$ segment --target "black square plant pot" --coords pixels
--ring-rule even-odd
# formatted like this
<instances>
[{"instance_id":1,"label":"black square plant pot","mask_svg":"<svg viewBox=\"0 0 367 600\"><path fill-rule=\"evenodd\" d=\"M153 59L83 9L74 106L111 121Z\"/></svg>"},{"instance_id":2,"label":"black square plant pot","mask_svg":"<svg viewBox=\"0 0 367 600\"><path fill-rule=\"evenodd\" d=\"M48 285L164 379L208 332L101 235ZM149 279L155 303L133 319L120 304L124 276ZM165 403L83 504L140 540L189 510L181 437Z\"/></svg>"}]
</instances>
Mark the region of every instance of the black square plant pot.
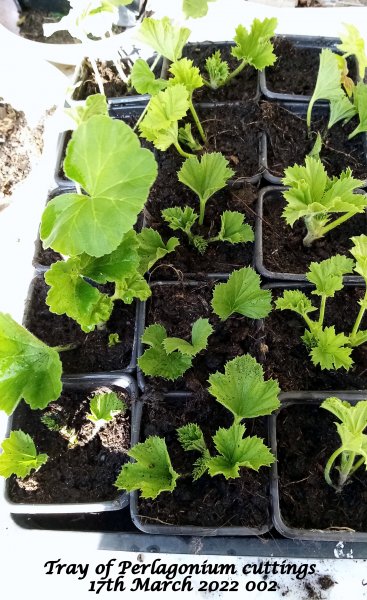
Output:
<instances>
[{"instance_id":1,"label":"black square plant pot","mask_svg":"<svg viewBox=\"0 0 367 600\"><path fill-rule=\"evenodd\" d=\"M345 223L331 231L323 238L314 242L311 248L306 248L302 241L306 233L302 220L300 220L291 228L282 216L282 212L286 204L281 192L288 188L275 186L271 186L260 189L259 193L256 214L255 237L255 267L258 273L268 280L272 281L307 282L305 274L311 262L318 262L336 254L343 254L350 257L348 250L351 246L350 237L363 234L367 229L367 212L359 213ZM356 275L346 275L344 279L344 283L356 285L363 285L363 278ZM361 189L356 192L364 193ZM292 266L296 272L292 273Z\"/></svg>"},{"instance_id":2,"label":"black square plant pot","mask_svg":"<svg viewBox=\"0 0 367 600\"><path fill-rule=\"evenodd\" d=\"M354 405L360 400L366 400L366 394L359 392L304 392L281 394L282 405L278 412L270 417L272 451L278 460L272 465L271 488L273 524L279 533L288 538L303 540L322 541L367 542L367 526L365 531L357 531L352 523L355 511L360 507L366 506L364 500L364 490L366 486L365 469L361 468L361 475L353 475L350 481L339 495L325 482L323 472L328 458L340 443L335 429L335 417L318 406L328 397L335 396ZM336 444L329 448L327 444L331 439ZM289 455L288 439L293 450ZM311 524L306 527L306 521ZM321 522L326 526L320 527ZM306 451L309 455L305 458Z\"/></svg>"},{"instance_id":3,"label":"black square plant pot","mask_svg":"<svg viewBox=\"0 0 367 600\"><path fill-rule=\"evenodd\" d=\"M278 59L272 67L267 67L259 74L261 94L268 100L299 102L308 102L311 98L316 81L319 67L319 56L322 48L328 48L340 55L336 47L340 42L340 38L333 38L310 36L280 35L275 37L274 42L275 53ZM348 58L349 73L356 82L358 79L356 60Z\"/></svg>"},{"instance_id":4,"label":"black square plant pot","mask_svg":"<svg viewBox=\"0 0 367 600\"><path fill-rule=\"evenodd\" d=\"M326 132L320 157L324 164L329 176L339 176L342 171L350 167L355 177L363 181L362 188L367 185L367 137L365 132L348 141L348 134L352 132L356 126L355 118L343 126L339 122L330 129L326 130L329 117L329 105L316 105L312 112L311 128L314 135L310 136L307 129L306 118L308 104L291 102L260 102L263 114L262 123L264 131L261 142L261 157L260 162L265 180L276 185L281 185L284 174L284 169L295 164L303 164L306 155L312 150L316 138L314 134L318 131Z\"/></svg>"},{"instance_id":5,"label":"black square plant pot","mask_svg":"<svg viewBox=\"0 0 367 600\"><path fill-rule=\"evenodd\" d=\"M120 510L128 505L129 501L128 493L116 493L114 498L107 500L101 500L73 502L67 500L58 502L50 500L46 503L41 503L37 498L37 484L33 484L34 488L18 491L19 484L13 476L4 483L3 497L10 512L18 514L66 514L70 515L80 513L86 514ZM132 441L131 429L135 418L137 397L137 387L133 378L129 375L89 374L81 377L69 377L63 379L63 394L76 394L80 392L88 394L97 389L110 389L124 394L127 400L129 421L125 426L130 427L129 436L131 445ZM100 479L105 480L107 474L103 475L103 468L106 463L106 469L116 468L116 448L112 450L104 446L102 442L98 453L88 456L87 450L82 450L84 466L84 480L81 484L80 496L96 493L97 484L100 485ZM33 425L37 418L36 411L32 411L23 402L9 419L7 435L13 430L22 429L27 433L31 427L46 429L38 420L38 425ZM48 472L54 481L52 494L56 495L58 488L66 490L66 498L69 494L68 489L74 486L74 476L58 470L58 460L62 453L53 451L48 460L54 463ZM113 439L118 439L117 430L122 427L121 423L115 425L116 431ZM73 459L64 458L70 468L73 463ZM41 431L39 435L42 444L45 437L45 433ZM65 454L74 452L74 449L64 450ZM58 432L52 432L48 435L58 436ZM98 442L89 441L93 444L98 445ZM45 483L48 476L44 475ZM40 476L39 486L43 476ZM91 486L90 481L96 482ZM75 403L75 410L79 407ZM90 474L87 473L90 466Z\"/></svg>"},{"instance_id":6,"label":"black square plant pot","mask_svg":"<svg viewBox=\"0 0 367 600\"><path fill-rule=\"evenodd\" d=\"M59 354L63 364L63 372L65 376L79 376L97 372L116 375L136 372L136 358L138 338L137 325L138 304L115 307L105 329L98 330L98 328L89 333L84 333L76 322L65 315L58 315L50 311L46 303L47 286L44 280L44 273L40 272L33 279L30 284L25 305L23 324L30 332L50 346L69 345L76 346ZM108 347L108 336L112 333L118 333L122 344L126 342L126 346L119 348L120 344Z\"/></svg>"},{"instance_id":7,"label":"black square plant pot","mask_svg":"<svg viewBox=\"0 0 367 600\"><path fill-rule=\"evenodd\" d=\"M204 526L185 524L178 525L165 523L161 523L152 515L150 519L142 514L141 501L138 492L133 491L130 498L130 508L132 521L138 529L146 533L157 535L180 536L178 535L193 536L260 536L267 533L271 529L270 510L270 497L269 501L269 512L265 502L261 510L264 517L264 522L255 527L237 526ZM139 401L137 408L132 434L132 445L144 440L142 419L143 421L144 401ZM175 413L179 415L183 405L193 395L180 392L165 395L163 401L166 405L172 404ZM194 482L190 480L190 484L184 482L184 489L192 489L194 495L192 503L186 497L185 506L190 514L190 509L208 487L208 482ZM213 494L219 494L218 498L222 496L224 504L225 493L222 488L230 483L223 478L223 482L219 486L222 491L218 491L218 481L211 484ZM157 499L148 503L149 511L154 511L154 505ZM262 488L265 483L262 479L261 489L266 495L269 489L266 482L264 491ZM251 511L251 492L246 500ZM207 518L211 511L208 503L206 514L206 521L211 520ZM168 438L172 437L172 431L164 431ZM180 504L177 502L177 511L180 511ZM233 497L232 507L235 503L235 497ZM166 500L169 493L164 493ZM187 464L191 464L189 456ZM185 493L181 490L176 491L180 493ZM151 396L148 403L152 402ZM267 480L268 474L263 479Z\"/></svg>"}]
</instances>

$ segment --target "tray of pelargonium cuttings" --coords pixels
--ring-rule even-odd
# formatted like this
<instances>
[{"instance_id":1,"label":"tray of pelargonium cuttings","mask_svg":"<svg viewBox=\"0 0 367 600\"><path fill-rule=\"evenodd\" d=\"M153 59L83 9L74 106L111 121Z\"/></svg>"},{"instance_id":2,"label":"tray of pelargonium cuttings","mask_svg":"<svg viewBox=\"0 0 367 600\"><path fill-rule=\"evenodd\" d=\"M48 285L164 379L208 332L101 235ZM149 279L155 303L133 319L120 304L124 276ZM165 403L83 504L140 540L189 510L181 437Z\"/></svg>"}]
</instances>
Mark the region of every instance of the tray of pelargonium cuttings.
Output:
<instances>
[{"instance_id":1,"label":"tray of pelargonium cuttings","mask_svg":"<svg viewBox=\"0 0 367 600\"><path fill-rule=\"evenodd\" d=\"M281 401L281 408L271 419L271 448L277 459L272 466L272 485L273 521L276 528L283 536L296 539L324 541L365 542L367 538L367 508L363 501L367 480L365 446L366 442L367 408L366 394L359 392L308 393L302 392L283 394Z\"/></svg>"},{"instance_id":2,"label":"tray of pelargonium cuttings","mask_svg":"<svg viewBox=\"0 0 367 600\"><path fill-rule=\"evenodd\" d=\"M136 383L129 375L90 374L86 376L62 379L62 365L57 348L49 347L12 319L9 315L1 314L1 355L6 357L2 362L2 370L6 372L1 384L1 407L9 416L7 438L1 443L0 475L7 478L4 490L4 497L10 512L23 514L46 513L99 513L119 510L128 504L128 496L118 491L114 483L124 463L129 459L127 454L131 443L131 425L133 421L137 395Z\"/></svg>"},{"instance_id":3,"label":"tray of pelargonium cuttings","mask_svg":"<svg viewBox=\"0 0 367 600\"><path fill-rule=\"evenodd\" d=\"M351 256L335 255L322 261L311 263L307 275L307 283L275 283L270 285L274 303L272 313L257 326L257 333L253 332L256 349L255 354L264 367L267 376L278 378L282 391L321 390L367 390L367 335L366 331L367 319L366 289L367 271L367 236L363 234L352 238ZM343 277L353 273L362 277L363 284L344 284Z\"/></svg>"},{"instance_id":4,"label":"tray of pelargonium cuttings","mask_svg":"<svg viewBox=\"0 0 367 600\"><path fill-rule=\"evenodd\" d=\"M260 72L260 89L263 96L270 100L306 102L310 100L316 82L319 65L320 52L324 48L329 48L341 56L346 56L345 74L356 83L359 77L363 80L364 74L363 54L364 42L355 26L345 24L345 31L341 33L340 38L333 38L299 35L277 35L274 39L274 49L277 59L275 63ZM358 65L358 58L362 59Z\"/></svg>"}]
</instances>

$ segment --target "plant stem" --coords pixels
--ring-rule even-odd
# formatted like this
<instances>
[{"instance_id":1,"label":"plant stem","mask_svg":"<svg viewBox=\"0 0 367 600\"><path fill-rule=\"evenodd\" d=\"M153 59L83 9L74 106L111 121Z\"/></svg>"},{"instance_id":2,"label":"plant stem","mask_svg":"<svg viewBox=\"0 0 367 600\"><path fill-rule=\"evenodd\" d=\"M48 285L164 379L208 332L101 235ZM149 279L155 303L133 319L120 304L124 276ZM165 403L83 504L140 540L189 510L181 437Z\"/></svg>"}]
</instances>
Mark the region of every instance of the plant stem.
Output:
<instances>
[{"instance_id":1,"label":"plant stem","mask_svg":"<svg viewBox=\"0 0 367 600\"><path fill-rule=\"evenodd\" d=\"M206 136L203 129L200 121L196 111L192 102L192 98L190 98L189 101L189 105L190 111L194 119L196 126L205 145L206 142Z\"/></svg>"},{"instance_id":2,"label":"plant stem","mask_svg":"<svg viewBox=\"0 0 367 600\"><path fill-rule=\"evenodd\" d=\"M153 73L155 69L161 57L161 56L162 55L158 54L151 66L150 69Z\"/></svg>"},{"instance_id":3,"label":"plant stem","mask_svg":"<svg viewBox=\"0 0 367 600\"><path fill-rule=\"evenodd\" d=\"M247 63L246 59L243 59L239 66L233 71L228 76L226 80L223 85L225 85L232 79L238 75L244 68L247 64Z\"/></svg>"},{"instance_id":4,"label":"plant stem","mask_svg":"<svg viewBox=\"0 0 367 600\"><path fill-rule=\"evenodd\" d=\"M324 319L326 303L327 296L323 294L321 300L320 312L318 324L322 327Z\"/></svg>"},{"instance_id":5,"label":"plant stem","mask_svg":"<svg viewBox=\"0 0 367 600\"><path fill-rule=\"evenodd\" d=\"M81 194L82 193L80 184L77 182L73 182L75 183L75 187L78 194Z\"/></svg>"},{"instance_id":6,"label":"plant stem","mask_svg":"<svg viewBox=\"0 0 367 600\"><path fill-rule=\"evenodd\" d=\"M362 303L362 306L361 306L354 325L351 335L351 337L355 336L357 333L364 315L366 309L364 307ZM366 291L364 299L362 302L367 300L367 293Z\"/></svg>"},{"instance_id":7,"label":"plant stem","mask_svg":"<svg viewBox=\"0 0 367 600\"><path fill-rule=\"evenodd\" d=\"M213 89L212 85L210 83L207 79L202 76L202 80L205 86L210 87L212 89Z\"/></svg>"},{"instance_id":8,"label":"plant stem","mask_svg":"<svg viewBox=\"0 0 367 600\"><path fill-rule=\"evenodd\" d=\"M119 57L116 57L116 59L113 59L113 63L121 80L124 82L127 87L128 87L130 77L129 79L128 75L127 77L123 70L121 64Z\"/></svg>"},{"instance_id":9,"label":"plant stem","mask_svg":"<svg viewBox=\"0 0 367 600\"><path fill-rule=\"evenodd\" d=\"M103 81L98 70L98 67L96 62L94 58L90 57L89 56L89 60L91 64L95 77L98 88L100 93L104 95L105 95L103 83Z\"/></svg>"},{"instance_id":10,"label":"plant stem","mask_svg":"<svg viewBox=\"0 0 367 600\"><path fill-rule=\"evenodd\" d=\"M60 353L61 352L63 352L75 349L79 347L81 345L77 343L69 343L71 344L56 346L52 347L52 349L53 349Z\"/></svg>"},{"instance_id":11,"label":"plant stem","mask_svg":"<svg viewBox=\"0 0 367 600\"><path fill-rule=\"evenodd\" d=\"M342 449L340 448L339 448L332 454L327 462L324 472L324 474L325 480L327 484L335 489L337 489L335 485L333 483L330 477L330 473L333 465L338 456L342 453Z\"/></svg>"},{"instance_id":12,"label":"plant stem","mask_svg":"<svg viewBox=\"0 0 367 600\"><path fill-rule=\"evenodd\" d=\"M137 130L136 129L139 125L143 119L147 111L149 106L149 102L148 102L138 119L133 128L133 131Z\"/></svg>"},{"instance_id":13,"label":"plant stem","mask_svg":"<svg viewBox=\"0 0 367 600\"><path fill-rule=\"evenodd\" d=\"M311 123L311 119L313 106L313 100L312 97L308 105L306 121L307 123L307 127L310 134Z\"/></svg>"},{"instance_id":14,"label":"plant stem","mask_svg":"<svg viewBox=\"0 0 367 600\"><path fill-rule=\"evenodd\" d=\"M352 217L357 213L353 212L348 212L350 213L346 213L331 223L323 227L323 234L325 234L334 228L338 226Z\"/></svg>"},{"instance_id":15,"label":"plant stem","mask_svg":"<svg viewBox=\"0 0 367 600\"><path fill-rule=\"evenodd\" d=\"M200 200L200 210L199 221L199 225L203 225L204 218L205 212L205 207L206 203L201 197Z\"/></svg>"},{"instance_id":16,"label":"plant stem","mask_svg":"<svg viewBox=\"0 0 367 600\"><path fill-rule=\"evenodd\" d=\"M179 154L185 158L189 158L195 156L192 154L190 154L184 151L180 145L178 141L174 142L175 149L179 152Z\"/></svg>"}]
</instances>

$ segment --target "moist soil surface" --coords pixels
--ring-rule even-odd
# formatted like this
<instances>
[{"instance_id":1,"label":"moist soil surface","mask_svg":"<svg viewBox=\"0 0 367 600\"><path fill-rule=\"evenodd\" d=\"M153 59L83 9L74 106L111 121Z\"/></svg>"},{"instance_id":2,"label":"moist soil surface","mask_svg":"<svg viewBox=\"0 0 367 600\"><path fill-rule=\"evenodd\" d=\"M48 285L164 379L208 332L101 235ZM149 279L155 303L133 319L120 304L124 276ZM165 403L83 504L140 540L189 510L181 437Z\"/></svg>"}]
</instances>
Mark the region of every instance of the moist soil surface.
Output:
<instances>
[{"instance_id":1,"label":"moist soil surface","mask_svg":"<svg viewBox=\"0 0 367 600\"><path fill-rule=\"evenodd\" d=\"M85 417L89 412L89 401L98 391L103 392L115 391L120 399L128 405L129 401L128 395L117 388L92 388L88 390L64 389L59 400L50 404L44 411L32 410L23 401L16 412L14 426L29 434L35 442L38 453L46 453L50 458L38 471L31 474L22 480L12 476L9 481L10 499L16 502L35 503L71 503L104 501L116 498L120 494L113 485L122 466L128 459L126 454L130 444L130 411L117 415L111 422L107 424L93 437L94 424ZM78 445L68 449L68 440L58 431L51 431L39 420L45 413L55 419L59 425L75 430L79 441Z\"/></svg>"},{"instance_id":2,"label":"moist soil surface","mask_svg":"<svg viewBox=\"0 0 367 600\"><path fill-rule=\"evenodd\" d=\"M268 168L271 174L277 177L283 177L285 168L296 164L303 164L305 157L311 150L315 142L317 132L319 131L324 141L321 152L320 157L324 164L329 176L339 176L342 171L349 167L351 168L354 176L363 180L367 178L367 167L362 135L358 135L351 140L347 139L349 134L357 127L357 121L355 117L344 126L338 123L327 131L328 110L316 107L313 112L311 138L308 134L306 120L306 109L301 109L301 114L295 114L289 109L275 103L261 102L261 107L263 118L263 128L267 135L267 156Z\"/></svg>"},{"instance_id":3,"label":"moist soil surface","mask_svg":"<svg viewBox=\"0 0 367 600\"><path fill-rule=\"evenodd\" d=\"M272 92L287 94L308 95L312 95L316 82L319 66L319 59L321 48L301 47L286 39L278 38L274 42L274 49L277 59L274 66L265 68L266 83L268 90ZM356 66L354 61L348 61L349 75L355 82L357 74Z\"/></svg>"},{"instance_id":4,"label":"moist soil surface","mask_svg":"<svg viewBox=\"0 0 367 600\"><path fill-rule=\"evenodd\" d=\"M194 91L194 102L213 102L234 101L254 99L256 97L258 89L258 74L255 68L247 66L234 78L225 85L215 91L206 85ZM212 56L215 51L220 50L222 59L228 63L230 73L239 66L240 61L231 55L231 46L224 44L209 44L190 44L185 47L183 52L183 56L193 60L195 66L199 68L201 74L205 79L209 79L205 66L205 62L208 57Z\"/></svg>"},{"instance_id":5,"label":"moist soil surface","mask_svg":"<svg viewBox=\"0 0 367 600\"><path fill-rule=\"evenodd\" d=\"M306 348L301 339L305 329L305 324L302 318L292 311L283 311L274 309L267 318L257 325L258 329L257 333L250 331L250 335L257 338L255 345L249 352L263 364L265 372L265 378L277 378L282 391L307 390L360 390L367 389L367 344L362 345L353 349L352 356L354 363L348 372L343 368L336 370L323 370L318 366L314 366ZM335 326L336 333L343 332L348 335L352 329L359 310L358 302L364 295L365 289L357 288L348 288L336 293L335 297L327 300L324 326ZM318 297L303 289L314 305L319 306ZM272 289L273 301L282 295L282 290ZM360 329L367 329L367 314L362 321ZM315 314L317 319L318 311L311 315Z\"/></svg>"},{"instance_id":6,"label":"moist soil surface","mask_svg":"<svg viewBox=\"0 0 367 600\"><path fill-rule=\"evenodd\" d=\"M253 321L245 317L233 316L222 323L212 310L211 303L214 283L203 283L193 286L179 283L175 285L152 285L152 297L148 300L146 310L146 326L156 323L163 325L167 331L167 335L181 338L190 341L193 323L200 317L209 319L214 331L208 340L207 349L198 354L193 360L193 366L180 378L173 382L168 382L161 378L148 378L149 383L153 384L156 389L164 392L184 389L192 391L200 395L207 386L207 381L210 374L223 369L226 362L249 351L250 344L254 341L248 335Z\"/></svg>"},{"instance_id":7,"label":"moist soil surface","mask_svg":"<svg viewBox=\"0 0 367 600\"><path fill-rule=\"evenodd\" d=\"M71 373L89 373L114 370L121 370L130 364L134 334L135 314L135 304L126 305L119 301L115 302L112 314L104 329L97 329L87 334L82 331L77 323L65 315L58 315L51 313L46 303L46 296L49 288L45 283L43 277L39 276L34 281L34 287L30 299L25 325L35 336L51 346L57 346L71 344L77 344L75 349L61 352L60 357L62 361L64 374ZM118 333L120 342L110 347L108 346L109 334ZM101 290L109 293L110 289L105 286Z\"/></svg>"},{"instance_id":8,"label":"moist soil surface","mask_svg":"<svg viewBox=\"0 0 367 600\"><path fill-rule=\"evenodd\" d=\"M366 213L357 214L346 222L327 233L325 237L315 241L309 249L303 245L303 240L306 234L306 230L303 219L298 219L292 229L281 215L286 204L281 193L266 197L263 206L262 236L263 244L263 264L271 272L305 274L313 261L319 262L336 254L342 254L351 257L349 251L352 246L350 238L356 236L366 233L367 223Z\"/></svg>"},{"instance_id":9,"label":"moist soil surface","mask_svg":"<svg viewBox=\"0 0 367 600\"><path fill-rule=\"evenodd\" d=\"M288 526L305 529L350 528L357 531L367 532L367 474L364 468L358 469L340 494L325 482L324 471L328 459L336 449L340 447L340 440L335 427L335 416L317 406L293 405L281 411L277 419L278 466L280 498L280 508L283 520ZM332 480L336 483L339 476L335 468L331 473Z\"/></svg>"},{"instance_id":10,"label":"moist soil surface","mask_svg":"<svg viewBox=\"0 0 367 600\"><path fill-rule=\"evenodd\" d=\"M172 236L177 236L181 244L172 252L155 264L150 278L154 280L165 279L176 279L176 277L185 276L196 279L207 273L229 273L244 266L250 266L253 261L253 242L232 244L228 242L217 242L209 244L203 255L189 242L187 235L179 230L174 231L166 224L161 215L161 211L166 208L178 206L182 207L184 203L199 212L199 200L186 186L178 182L175 186L167 187L166 182L168 178L174 177L176 164L175 156L162 154L159 175L144 211L146 221L145 225L158 230L165 242ZM241 188L237 189L228 188L217 193L207 201L203 226L195 225L192 229L193 233L201 235L206 239L218 235L221 225L220 215L226 210L237 211L245 215L245 223L250 224L254 230L257 189L249 184L242 184Z\"/></svg>"},{"instance_id":11,"label":"moist soil surface","mask_svg":"<svg viewBox=\"0 0 367 600\"><path fill-rule=\"evenodd\" d=\"M0 209L8 203L16 185L28 176L34 163L40 159L43 147L43 125L31 129L27 123L24 113L15 110L8 104L4 104L0 102Z\"/></svg>"},{"instance_id":12,"label":"moist soil surface","mask_svg":"<svg viewBox=\"0 0 367 600\"><path fill-rule=\"evenodd\" d=\"M190 398L176 400L160 397L147 390L142 423L142 439L152 435L164 436L166 441L173 467L182 476L178 479L176 488L172 493L164 492L155 499L139 499L139 515L145 523L200 526L209 527L239 526L260 528L269 522L269 498L268 493L269 469L264 467L257 473L249 469L240 468L240 478L227 480L221 475L213 477L205 475L195 482L191 479L193 464L199 456L197 452L185 452L178 441L176 429L188 423L195 422L202 428L205 440L212 455L216 452L211 438L220 427L228 427L232 424L233 418L229 411L216 403L214 399L207 394L203 397L194 396ZM266 438L266 421L262 419L246 420L246 435L257 435L262 438Z\"/></svg>"}]
</instances>

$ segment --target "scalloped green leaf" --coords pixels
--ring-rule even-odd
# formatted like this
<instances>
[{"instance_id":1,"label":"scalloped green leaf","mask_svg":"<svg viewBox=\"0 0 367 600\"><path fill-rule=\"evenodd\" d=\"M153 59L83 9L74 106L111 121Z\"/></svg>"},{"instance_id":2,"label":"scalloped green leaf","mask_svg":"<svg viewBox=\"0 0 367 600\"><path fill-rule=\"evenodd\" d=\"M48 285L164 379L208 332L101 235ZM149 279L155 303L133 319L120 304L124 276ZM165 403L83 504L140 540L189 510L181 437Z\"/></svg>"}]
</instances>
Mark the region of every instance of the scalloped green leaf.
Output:
<instances>
[{"instance_id":1,"label":"scalloped green leaf","mask_svg":"<svg viewBox=\"0 0 367 600\"><path fill-rule=\"evenodd\" d=\"M275 34L275 30L277 26L278 22L276 18L266 18L262 21L255 18L252 23L250 31L240 24L236 29L236 34L234 38L236 45L232 48L231 53L239 60L244 60L249 64L258 70L262 70L266 67L272 66L276 62L276 57L271 39Z\"/></svg>"},{"instance_id":2,"label":"scalloped green leaf","mask_svg":"<svg viewBox=\"0 0 367 600\"><path fill-rule=\"evenodd\" d=\"M192 336L192 344L186 341L175 337L168 337L163 342L164 349L169 354L177 350L186 355L194 356L207 347L208 338L213 332L213 328L210 324L208 319L200 318L193 324L191 338Z\"/></svg>"},{"instance_id":3,"label":"scalloped green leaf","mask_svg":"<svg viewBox=\"0 0 367 600\"><path fill-rule=\"evenodd\" d=\"M219 316L221 320L225 320L234 313L238 313L249 318L260 319L267 316L271 310L271 294L270 290L262 290L260 278L251 267L246 267L233 272L226 283L217 284L214 289L212 303L212 307L215 313Z\"/></svg>"},{"instance_id":4,"label":"scalloped green leaf","mask_svg":"<svg viewBox=\"0 0 367 600\"><path fill-rule=\"evenodd\" d=\"M20 478L26 477L33 470L37 470L48 461L48 454L38 454L33 440L29 435L20 430L10 432L10 436L2 442L1 446L3 451L0 457L0 475L6 478L13 474Z\"/></svg>"},{"instance_id":5,"label":"scalloped green leaf","mask_svg":"<svg viewBox=\"0 0 367 600\"><path fill-rule=\"evenodd\" d=\"M181 57L183 49L191 33L190 29L173 25L168 16L158 20L148 17L143 20L137 34L140 40L151 47L159 54L165 57L171 61L175 61Z\"/></svg>"}]
</instances>

